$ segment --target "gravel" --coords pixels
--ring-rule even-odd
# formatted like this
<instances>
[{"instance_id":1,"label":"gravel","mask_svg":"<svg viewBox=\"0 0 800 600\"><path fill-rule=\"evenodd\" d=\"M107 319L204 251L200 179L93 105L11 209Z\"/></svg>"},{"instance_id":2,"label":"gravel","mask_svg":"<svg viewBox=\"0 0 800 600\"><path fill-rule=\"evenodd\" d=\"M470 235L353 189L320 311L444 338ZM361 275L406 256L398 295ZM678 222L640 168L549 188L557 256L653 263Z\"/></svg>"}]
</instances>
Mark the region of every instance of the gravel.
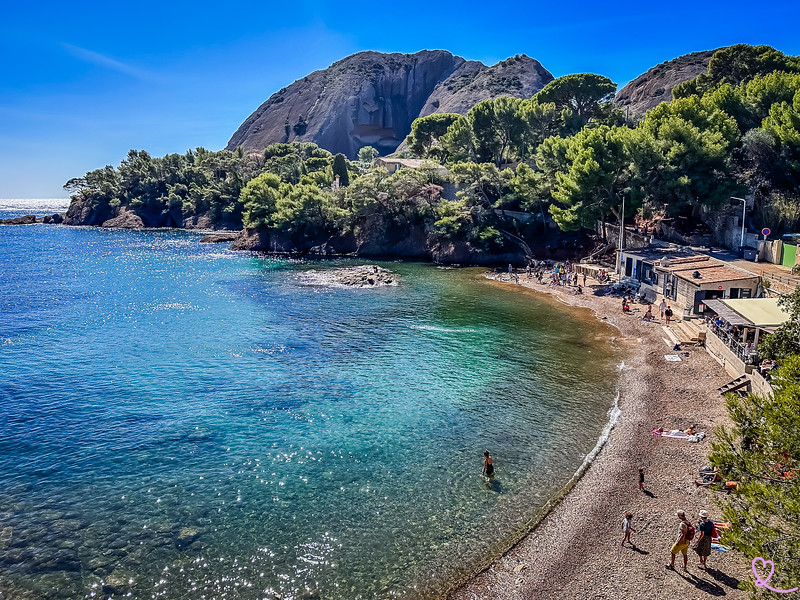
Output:
<instances>
[{"instance_id":1,"label":"gravel","mask_svg":"<svg viewBox=\"0 0 800 600\"><path fill-rule=\"evenodd\" d=\"M691 523L699 522L698 511L706 508L714 519L721 515L711 496L718 493L693 485L705 460L717 426L729 423L723 399L715 389L732 379L704 349L689 349L689 356L677 363L667 362L663 355L673 353L660 323L640 320L647 307L632 315L622 315L619 297L594 296L591 279L583 295L573 295L570 288L555 288L521 277L519 286L509 282L507 274L499 276L496 284L547 293L537 297L588 309L618 329L630 351L621 374L619 407L622 413L603 450L579 482L534 529L499 560L449 595L449 600L574 598L579 599L604 599L704 598L712 595L741 600L748 596L736 587L749 573L744 557L735 552L711 552L708 571L699 569L697 555L689 550L689 573L681 572L682 556L676 558L677 571L665 569L678 528L677 509L683 509ZM685 429L696 422L709 436L699 443L659 437L651 432L660 425L667 429ZM635 547L621 547L623 516L632 511ZM638 467L645 469L645 494L638 487Z\"/></svg>"}]
</instances>

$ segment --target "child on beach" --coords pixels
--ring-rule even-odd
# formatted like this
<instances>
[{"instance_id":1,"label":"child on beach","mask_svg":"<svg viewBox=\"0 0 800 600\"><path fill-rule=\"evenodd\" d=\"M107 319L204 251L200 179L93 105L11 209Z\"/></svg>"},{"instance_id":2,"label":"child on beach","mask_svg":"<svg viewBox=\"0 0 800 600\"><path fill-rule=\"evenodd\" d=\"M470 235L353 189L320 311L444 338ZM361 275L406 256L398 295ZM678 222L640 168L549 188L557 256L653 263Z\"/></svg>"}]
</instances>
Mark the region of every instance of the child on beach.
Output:
<instances>
[{"instance_id":1,"label":"child on beach","mask_svg":"<svg viewBox=\"0 0 800 600\"><path fill-rule=\"evenodd\" d=\"M644 491L644 486L643 488L644 482L644 472L643 467L639 467L638 472L639 482L639 486L640 490Z\"/></svg>"},{"instance_id":2,"label":"child on beach","mask_svg":"<svg viewBox=\"0 0 800 600\"><path fill-rule=\"evenodd\" d=\"M630 541L630 536L631 532L636 532L636 530L632 528L632 513L627 512L623 521L622 530L623 528L624 536L621 545L622 547L626 541L633 546L636 546Z\"/></svg>"}]
</instances>

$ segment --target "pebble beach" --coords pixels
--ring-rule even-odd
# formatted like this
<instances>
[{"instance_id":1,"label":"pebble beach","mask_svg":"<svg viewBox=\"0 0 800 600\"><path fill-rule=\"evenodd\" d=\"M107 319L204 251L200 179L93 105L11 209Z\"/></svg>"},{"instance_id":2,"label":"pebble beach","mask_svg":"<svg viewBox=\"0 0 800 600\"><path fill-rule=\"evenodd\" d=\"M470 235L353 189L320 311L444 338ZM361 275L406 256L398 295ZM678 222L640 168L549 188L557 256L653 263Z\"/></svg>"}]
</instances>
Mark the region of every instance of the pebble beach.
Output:
<instances>
[{"instance_id":1,"label":"pebble beach","mask_svg":"<svg viewBox=\"0 0 800 600\"><path fill-rule=\"evenodd\" d=\"M676 558L676 570L666 569L678 528L677 509L684 510L689 521L696 525L700 509L708 510L712 520L721 518L714 496L721 493L694 484L710 450L715 428L729 422L723 397L716 390L731 379L720 364L702 348L685 348L690 353L679 362L667 362L664 354L674 354L660 322L644 322L641 318L646 308L632 314L622 314L619 296L594 296L599 285L590 279L583 295L575 295L570 287L555 287L521 276L517 285L505 274L495 277L492 285L505 286L593 312L595 317L617 328L630 351L621 372L618 420L601 452L580 480L528 534L499 559L448 596L448 600L505 599L619 599L704 598L715 595L738 600L748 597L737 585L750 575L745 559L736 552L712 551L706 571L699 568L697 555L690 549L687 573L681 570L682 556ZM654 428L685 429L696 423L708 436L698 443L660 437L652 433ZM621 547L624 512L633 512L633 545ZM638 488L638 467L645 469L645 493Z\"/></svg>"}]
</instances>

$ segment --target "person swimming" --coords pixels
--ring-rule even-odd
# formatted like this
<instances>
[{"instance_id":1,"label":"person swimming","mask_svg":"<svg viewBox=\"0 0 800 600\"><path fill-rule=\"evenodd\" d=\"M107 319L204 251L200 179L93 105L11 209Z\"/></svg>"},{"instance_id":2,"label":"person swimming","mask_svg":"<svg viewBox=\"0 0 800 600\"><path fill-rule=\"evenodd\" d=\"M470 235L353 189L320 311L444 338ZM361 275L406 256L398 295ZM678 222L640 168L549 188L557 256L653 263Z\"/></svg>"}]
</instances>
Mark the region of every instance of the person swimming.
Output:
<instances>
[{"instance_id":1,"label":"person swimming","mask_svg":"<svg viewBox=\"0 0 800 600\"><path fill-rule=\"evenodd\" d=\"M485 457L484 461L482 474L487 477L493 476L494 472L494 468L492 463L492 459L488 450L484 450L484 457Z\"/></svg>"}]
</instances>

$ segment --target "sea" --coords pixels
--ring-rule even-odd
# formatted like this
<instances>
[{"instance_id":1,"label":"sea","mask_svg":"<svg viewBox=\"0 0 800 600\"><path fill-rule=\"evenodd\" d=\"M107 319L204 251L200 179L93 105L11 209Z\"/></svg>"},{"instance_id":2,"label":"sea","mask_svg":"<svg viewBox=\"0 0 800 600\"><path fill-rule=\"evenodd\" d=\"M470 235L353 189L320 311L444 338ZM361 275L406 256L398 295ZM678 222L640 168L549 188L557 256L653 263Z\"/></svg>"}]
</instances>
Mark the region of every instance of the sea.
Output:
<instances>
[{"instance_id":1,"label":"sea","mask_svg":"<svg viewBox=\"0 0 800 600\"><path fill-rule=\"evenodd\" d=\"M436 598L502 553L530 527L600 446L615 415L619 363L624 357L611 329L590 315L486 280L485 270L389 261L375 263L397 274L398 285L374 289L338 288L329 272L369 262L362 260L293 260L226 250L226 245L201 243L197 232L166 230L126 231L38 224L0 227L0 598L41 599L109 598L342 600ZM65 211L65 200L0 200L0 218ZM497 474L490 480L481 475L484 449L490 450Z\"/></svg>"}]
</instances>

